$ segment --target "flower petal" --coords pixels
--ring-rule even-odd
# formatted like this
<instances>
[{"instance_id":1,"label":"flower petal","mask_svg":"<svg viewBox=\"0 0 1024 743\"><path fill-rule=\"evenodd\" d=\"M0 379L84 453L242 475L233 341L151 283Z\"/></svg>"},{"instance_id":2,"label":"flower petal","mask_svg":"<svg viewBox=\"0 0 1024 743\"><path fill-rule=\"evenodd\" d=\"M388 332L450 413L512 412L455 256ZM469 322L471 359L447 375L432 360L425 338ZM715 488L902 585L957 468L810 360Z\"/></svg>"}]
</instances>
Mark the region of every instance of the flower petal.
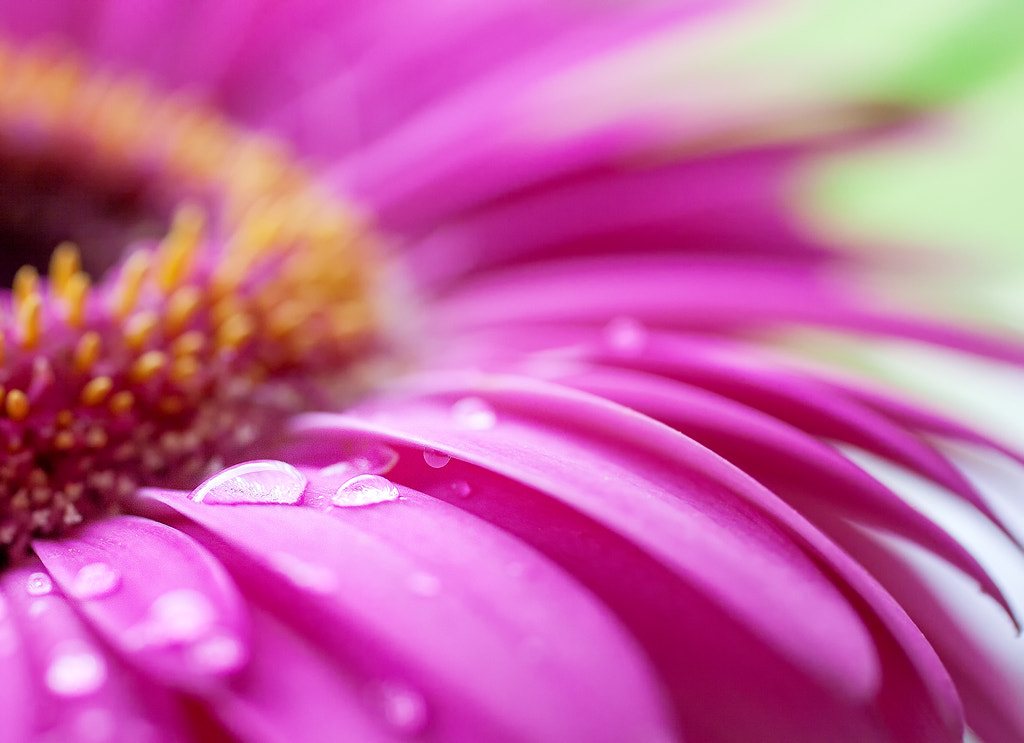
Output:
<instances>
[{"instance_id":1,"label":"flower petal","mask_svg":"<svg viewBox=\"0 0 1024 743\"><path fill-rule=\"evenodd\" d=\"M248 628L243 599L220 564L202 547L184 533L157 522L131 516L122 516L87 524L77 532L59 540L37 540L32 546L60 588L69 595L79 597L77 608L101 637L139 670L162 683L192 691L201 690L241 667L247 659ZM118 577L107 589L97 590L88 583L105 570ZM237 651L232 657L222 652L213 659L210 649L226 647L231 642Z\"/></svg>"}]
</instances>

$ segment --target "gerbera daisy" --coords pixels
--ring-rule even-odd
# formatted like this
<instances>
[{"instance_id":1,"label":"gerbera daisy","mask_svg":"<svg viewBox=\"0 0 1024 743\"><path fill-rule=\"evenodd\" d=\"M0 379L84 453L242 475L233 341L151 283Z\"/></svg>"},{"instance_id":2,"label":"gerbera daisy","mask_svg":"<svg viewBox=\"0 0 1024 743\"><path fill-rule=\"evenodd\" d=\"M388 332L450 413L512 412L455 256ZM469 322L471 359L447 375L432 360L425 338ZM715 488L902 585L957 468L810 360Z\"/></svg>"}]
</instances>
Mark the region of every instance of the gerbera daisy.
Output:
<instances>
[{"instance_id":1,"label":"gerbera daisy","mask_svg":"<svg viewBox=\"0 0 1024 743\"><path fill-rule=\"evenodd\" d=\"M651 3L628 9L583 2L313 2L134 3L111 2L0 5L0 271L11 287L0 299L0 486L2 717L4 740L158 741L962 741L966 722L986 741L1019 740L1024 730L1017 700L1024 675L999 654L1013 643L1018 597L953 520L966 520L1007 559L1020 561L997 477L1019 478L1020 455L983 432L855 377L794 331L926 345L1015 367L1024 360L1020 343L879 307L883 293L863 286L876 264L830 248L796 226L785 180L800 161L907 123L919 99L866 94L838 55L847 90L820 90L830 67L795 82L781 72L750 86L718 57L733 43L756 51L767 21L799 22L774 5L742 10L711 3Z\"/></svg>"}]
</instances>

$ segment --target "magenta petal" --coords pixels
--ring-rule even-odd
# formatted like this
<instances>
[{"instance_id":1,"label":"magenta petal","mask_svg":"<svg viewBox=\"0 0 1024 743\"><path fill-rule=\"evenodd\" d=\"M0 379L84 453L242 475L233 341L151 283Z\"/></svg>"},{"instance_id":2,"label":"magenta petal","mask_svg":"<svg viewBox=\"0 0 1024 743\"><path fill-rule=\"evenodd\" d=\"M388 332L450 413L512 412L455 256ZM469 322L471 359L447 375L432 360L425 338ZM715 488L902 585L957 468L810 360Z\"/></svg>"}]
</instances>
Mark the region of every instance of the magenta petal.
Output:
<instances>
[{"instance_id":1,"label":"magenta petal","mask_svg":"<svg viewBox=\"0 0 1024 743\"><path fill-rule=\"evenodd\" d=\"M403 397L352 416L309 416L300 424L309 431L307 446L321 445L332 430L339 440L365 432L452 454L548 493L636 544L679 576L671 595L690 594L692 603L685 610L703 643L715 646L720 659L693 676L693 666L660 666L685 713L684 724L723 732L713 716L731 705L738 674L746 679L744 717L727 727L764 737L770 729L780 740L807 735L822 708L815 703L786 721L759 707L758 698L801 688L806 700L813 697L809 680L832 689L831 703L874 695L876 679L875 651L849 600L832 593L831 580L850 581L871 605L870 623L887 669L883 704L895 729L929 730L926 740L956 740L959 708L947 676L917 632L892 602L844 555L785 507L714 455L677 434L642 417L587 396L511 378L477 379L461 387L449 376L448 383L421 397ZM623 588L599 573L603 550L591 554L597 575L586 565L568 565L614 607ZM536 530L553 514L533 515L529 499L517 503L513 521L502 524L522 537L538 539ZM750 658L763 656L766 646L780 653L774 661L737 661L718 641L739 642L744 630L755 632L762 647L745 650ZM467 421L468 405L455 402L475 399L473 389L494 405L488 426L477 409ZM828 560L824 575L796 545L801 543ZM594 535L589 535L571 551L556 546L560 559L572 561ZM930 701L911 710L896 700L908 693ZM652 567L629 578L619 577L618 584L659 574ZM662 644L660 650L682 661L678 648ZM802 682L787 669L787 661L807 675ZM803 587L798 598L788 590L794 580ZM855 724L851 716L847 733L856 740ZM639 638L648 645L662 641L642 634ZM619 605L615 608L626 617L633 607ZM747 664L742 673L730 664Z\"/></svg>"},{"instance_id":2,"label":"magenta petal","mask_svg":"<svg viewBox=\"0 0 1024 743\"><path fill-rule=\"evenodd\" d=\"M163 743L186 740L179 720L165 691L154 688L131 672L99 642L72 608L73 600L60 594L38 560L3 574L2 585L22 632L37 677L27 687L34 687L37 700L35 727L39 739L67 741L71 743L114 743L127 740L146 740ZM23 708L22 717L30 717Z\"/></svg>"},{"instance_id":3,"label":"magenta petal","mask_svg":"<svg viewBox=\"0 0 1024 743\"><path fill-rule=\"evenodd\" d=\"M191 690L202 689L243 666L248 656L248 627L243 600L220 563L188 535L157 522L127 515L91 523L61 540L39 540L32 545L62 591L78 599L77 608L106 642L146 675L170 685Z\"/></svg>"},{"instance_id":4,"label":"magenta petal","mask_svg":"<svg viewBox=\"0 0 1024 743\"><path fill-rule=\"evenodd\" d=\"M4 740L13 743L21 743L29 740L39 698L34 693L28 657L10 605L3 592L0 592L0 728L3 732Z\"/></svg>"},{"instance_id":5,"label":"magenta petal","mask_svg":"<svg viewBox=\"0 0 1024 743\"><path fill-rule=\"evenodd\" d=\"M458 509L409 490L376 505L334 508L330 513L275 505L226 507L193 503L171 493L146 491L231 544L223 556L241 582L251 581L265 603L355 674L363 693L388 707L390 694L406 693L404 704L422 708L423 720L389 721L429 729L440 741L579 741L676 740L658 688L632 639L608 615L604 607L548 561L523 544ZM247 565L230 556L235 551L244 554ZM330 476L321 485L337 489Z\"/></svg>"}]
</instances>

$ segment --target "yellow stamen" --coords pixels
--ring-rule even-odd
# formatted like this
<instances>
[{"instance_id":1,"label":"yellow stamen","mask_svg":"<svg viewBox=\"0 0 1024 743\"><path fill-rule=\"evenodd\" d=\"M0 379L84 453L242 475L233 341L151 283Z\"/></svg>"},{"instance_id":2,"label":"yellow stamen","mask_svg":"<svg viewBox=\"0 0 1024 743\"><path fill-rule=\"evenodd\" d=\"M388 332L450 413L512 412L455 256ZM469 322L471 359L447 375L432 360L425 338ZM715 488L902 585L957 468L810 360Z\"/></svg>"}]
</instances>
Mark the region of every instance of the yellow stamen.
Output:
<instances>
[{"instance_id":1,"label":"yellow stamen","mask_svg":"<svg viewBox=\"0 0 1024 743\"><path fill-rule=\"evenodd\" d=\"M141 355L133 364L130 371L130 376L133 381L139 383L149 380L167 365L167 355L160 351L152 350Z\"/></svg>"},{"instance_id":2,"label":"yellow stamen","mask_svg":"<svg viewBox=\"0 0 1024 743\"><path fill-rule=\"evenodd\" d=\"M176 290L169 298L166 311L165 320L168 330L172 333L177 333L188 323L200 306L202 299L202 293L195 286L185 286Z\"/></svg>"},{"instance_id":3,"label":"yellow stamen","mask_svg":"<svg viewBox=\"0 0 1024 743\"><path fill-rule=\"evenodd\" d=\"M163 291L168 292L180 283L189 270L197 248L203 237L205 226L205 215L198 206L186 204L176 211L169 231L160 246L157 257L157 283Z\"/></svg>"},{"instance_id":4,"label":"yellow stamen","mask_svg":"<svg viewBox=\"0 0 1024 743\"><path fill-rule=\"evenodd\" d=\"M26 298L32 295L38 294L38 284L39 278L37 270L32 265L23 265L16 273L13 280L12 289L12 294L16 304L24 302Z\"/></svg>"},{"instance_id":5,"label":"yellow stamen","mask_svg":"<svg viewBox=\"0 0 1024 743\"><path fill-rule=\"evenodd\" d=\"M97 406L103 403L113 388L113 382L110 377L104 376L92 378L83 388L80 394L80 402L86 406Z\"/></svg>"},{"instance_id":6,"label":"yellow stamen","mask_svg":"<svg viewBox=\"0 0 1024 743\"><path fill-rule=\"evenodd\" d=\"M17 306L16 322L19 333L21 345L27 349L35 348L40 338L42 314L42 298L37 287L33 287L32 292L23 297Z\"/></svg>"},{"instance_id":7,"label":"yellow stamen","mask_svg":"<svg viewBox=\"0 0 1024 743\"><path fill-rule=\"evenodd\" d=\"M95 331L87 331L80 339L76 346L73 358L73 366L76 372L86 372L91 368L98 358L101 350L101 336Z\"/></svg>"},{"instance_id":8,"label":"yellow stamen","mask_svg":"<svg viewBox=\"0 0 1024 743\"><path fill-rule=\"evenodd\" d=\"M149 339L158 325L159 321L156 313L148 310L131 317L125 324L124 337L128 347L134 350L140 350Z\"/></svg>"},{"instance_id":9,"label":"yellow stamen","mask_svg":"<svg viewBox=\"0 0 1024 743\"><path fill-rule=\"evenodd\" d=\"M138 299L143 282L150 268L151 256L148 252L139 250L133 253L125 260L119 276L115 296L114 312L118 319L124 320L134 307Z\"/></svg>"},{"instance_id":10,"label":"yellow stamen","mask_svg":"<svg viewBox=\"0 0 1024 743\"><path fill-rule=\"evenodd\" d=\"M8 392L4 400L5 410L9 418L16 421L22 421L28 417L30 410L30 404L27 396L22 390L14 389Z\"/></svg>"},{"instance_id":11,"label":"yellow stamen","mask_svg":"<svg viewBox=\"0 0 1024 743\"><path fill-rule=\"evenodd\" d=\"M74 447L76 440L75 436L71 431L63 430L57 433L54 438L54 446L59 450L68 450Z\"/></svg>"},{"instance_id":12,"label":"yellow stamen","mask_svg":"<svg viewBox=\"0 0 1024 743\"><path fill-rule=\"evenodd\" d=\"M133 408L135 401L134 395L129 391L123 390L114 394L111 398L108 406L111 412L117 415L128 413Z\"/></svg>"},{"instance_id":13,"label":"yellow stamen","mask_svg":"<svg viewBox=\"0 0 1024 743\"><path fill-rule=\"evenodd\" d=\"M62 242L54 251L50 260L48 276L51 285L58 296L63 296L69 279L81 270L81 261L79 249L73 242Z\"/></svg>"},{"instance_id":14,"label":"yellow stamen","mask_svg":"<svg viewBox=\"0 0 1024 743\"><path fill-rule=\"evenodd\" d=\"M86 304L89 296L91 285L91 280L85 272L78 271L69 277L64 287L64 297L66 304L68 323L73 327L81 327L84 320Z\"/></svg>"}]
</instances>

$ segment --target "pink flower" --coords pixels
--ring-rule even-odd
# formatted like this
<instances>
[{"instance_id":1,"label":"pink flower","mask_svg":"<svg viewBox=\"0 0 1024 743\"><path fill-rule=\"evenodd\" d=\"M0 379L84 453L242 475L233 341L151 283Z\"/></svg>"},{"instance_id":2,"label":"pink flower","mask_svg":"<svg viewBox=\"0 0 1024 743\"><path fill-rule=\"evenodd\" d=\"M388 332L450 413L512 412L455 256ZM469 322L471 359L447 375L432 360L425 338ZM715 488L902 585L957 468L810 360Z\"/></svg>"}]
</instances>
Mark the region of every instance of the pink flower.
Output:
<instances>
[{"instance_id":1,"label":"pink flower","mask_svg":"<svg viewBox=\"0 0 1024 743\"><path fill-rule=\"evenodd\" d=\"M13 283L2 304L0 535L7 567L0 577L0 703L4 740L157 741L962 741L966 724L986 742L1022 738L1022 669L1002 657L1014 643L1014 596L989 559L961 540L950 512L1007 553L1016 550L995 477L1019 478L1020 455L974 429L804 358L778 335L799 328L920 343L1015 366L1024 361L1020 345L877 306L853 281L874 269L804 236L785 204L785 179L806 156L888 122L864 116L836 129L833 110L799 112L813 124L789 131L774 114L681 99L683 112L630 98L642 86L630 56L735 11L710 2L613 7L579 2L313 2L96 2L0 6L0 268Z\"/></svg>"}]
</instances>

